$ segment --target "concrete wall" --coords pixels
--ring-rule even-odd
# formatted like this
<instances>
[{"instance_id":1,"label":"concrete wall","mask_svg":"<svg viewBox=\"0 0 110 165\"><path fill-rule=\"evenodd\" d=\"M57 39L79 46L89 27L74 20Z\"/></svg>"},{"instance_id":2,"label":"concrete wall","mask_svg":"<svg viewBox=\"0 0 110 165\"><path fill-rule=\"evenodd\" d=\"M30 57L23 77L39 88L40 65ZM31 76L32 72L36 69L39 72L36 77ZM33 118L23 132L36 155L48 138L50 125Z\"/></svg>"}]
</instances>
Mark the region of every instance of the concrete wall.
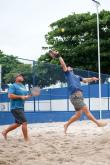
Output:
<instances>
[{"instance_id":1,"label":"concrete wall","mask_svg":"<svg viewBox=\"0 0 110 165\"><path fill-rule=\"evenodd\" d=\"M46 112L25 112L25 113L28 123L38 123L53 122L64 122L68 120L74 113L75 112L60 111L54 112L56 111L51 112L50 111ZM0 125L4 125L13 123L14 121L14 119L11 113L9 112L0 112ZM102 111L102 118L105 119L109 119L110 117L110 111ZM93 115L98 119L100 118L100 112L98 111L92 111ZM88 118L85 116L83 114L80 120L85 120Z\"/></svg>"}]
</instances>

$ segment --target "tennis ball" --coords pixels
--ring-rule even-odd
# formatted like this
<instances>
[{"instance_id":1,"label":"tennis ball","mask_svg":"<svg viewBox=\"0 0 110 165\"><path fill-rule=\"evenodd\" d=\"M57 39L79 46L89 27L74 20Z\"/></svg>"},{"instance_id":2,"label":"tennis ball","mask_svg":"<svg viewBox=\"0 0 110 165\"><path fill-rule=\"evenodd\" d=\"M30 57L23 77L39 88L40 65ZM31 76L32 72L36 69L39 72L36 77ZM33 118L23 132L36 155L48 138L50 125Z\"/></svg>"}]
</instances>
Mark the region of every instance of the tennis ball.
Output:
<instances>
[{"instance_id":1,"label":"tennis ball","mask_svg":"<svg viewBox=\"0 0 110 165\"><path fill-rule=\"evenodd\" d=\"M62 34L65 30L63 27L61 30Z\"/></svg>"}]
</instances>

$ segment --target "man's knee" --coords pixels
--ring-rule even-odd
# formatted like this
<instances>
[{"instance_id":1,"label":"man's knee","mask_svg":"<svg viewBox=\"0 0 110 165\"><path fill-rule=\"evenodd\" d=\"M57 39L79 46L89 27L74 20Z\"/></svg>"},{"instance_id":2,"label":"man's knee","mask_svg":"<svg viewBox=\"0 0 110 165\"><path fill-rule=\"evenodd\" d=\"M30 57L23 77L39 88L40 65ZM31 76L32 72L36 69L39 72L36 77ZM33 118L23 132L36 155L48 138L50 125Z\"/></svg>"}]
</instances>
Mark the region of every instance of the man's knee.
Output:
<instances>
[{"instance_id":1,"label":"man's knee","mask_svg":"<svg viewBox=\"0 0 110 165\"><path fill-rule=\"evenodd\" d=\"M83 110L83 111L88 117L91 113L87 107L86 106Z\"/></svg>"},{"instance_id":2,"label":"man's knee","mask_svg":"<svg viewBox=\"0 0 110 165\"><path fill-rule=\"evenodd\" d=\"M21 125L21 124L17 124L19 128Z\"/></svg>"},{"instance_id":3,"label":"man's knee","mask_svg":"<svg viewBox=\"0 0 110 165\"><path fill-rule=\"evenodd\" d=\"M76 114L77 117L80 118L82 114L82 113L81 109L80 111L77 111Z\"/></svg>"},{"instance_id":4,"label":"man's knee","mask_svg":"<svg viewBox=\"0 0 110 165\"><path fill-rule=\"evenodd\" d=\"M22 124L16 123L16 127L20 127L21 125Z\"/></svg>"},{"instance_id":5,"label":"man's knee","mask_svg":"<svg viewBox=\"0 0 110 165\"><path fill-rule=\"evenodd\" d=\"M86 113L90 113L89 112L88 106L87 108L86 106L82 108L82 111Z\"/></svg>"},{"instance_id":6,"label":"man's knee","mask_svg":"<svg viewBox=\"0 0 110 165\"><path fill-rule=\"evenodd\" d=\"M27 126L27 122L23 122L22 125L23 126Z\"/></svg>"}]
</instances>

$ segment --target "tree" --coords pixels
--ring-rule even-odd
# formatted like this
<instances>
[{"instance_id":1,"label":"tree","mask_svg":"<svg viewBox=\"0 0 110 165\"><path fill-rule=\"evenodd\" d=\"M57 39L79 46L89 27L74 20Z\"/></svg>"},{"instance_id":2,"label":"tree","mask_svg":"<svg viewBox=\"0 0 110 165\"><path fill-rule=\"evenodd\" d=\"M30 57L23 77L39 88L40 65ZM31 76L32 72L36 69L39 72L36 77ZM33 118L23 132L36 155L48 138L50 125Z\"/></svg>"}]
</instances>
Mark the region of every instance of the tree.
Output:
<instances>
[{"instance_id":1,"label":"tree","mask_svg":"<svg viewBox=\"0 0 110 165\"><path fill-rule=\"evenodd\" d=\"M8 73L4 75L5 84L6 83L14 82L12 81L15 79L13 79L16 73L22 73L24 75L25 79L25 83L27 83L31 85L33 83L32 76L32 70L31 65L27 64L24 64L22 63L18 65L17 64L16 68L14 68Z\"/></svg>"},{"instance_id":2,"label":"tree","mask_svg":"<svg viewBox=\"0 0 110 165\"><path fill-rule=\"evenodd\" d=\"M55 84L60 81L61 82L65 82L65 78L62 70L58 65L56 65L45 63L41 63L37 62L35 66L34 73L35 73L34 77L35 75L35 84L41 87L44 87L49 86L53 84Z\"/></svg>"},{"instance_id":3,"label":"tree","mask_svg":"<svg viewBox=\"0 0 110 165\"><path fill-rule=\"evenodd\" d=\"M18 58L11 55L11 56L6 55L1 52L0 53L0 63L2 66L2 83L4 86L9 83L12 83L14 80L15 74L18 73L22 73L24 75L25 79L25 83L28 83L30 87L32 85L37 85L41 87L49 86L58 82L58 81L63 82L65 82L64 76L60 76L62 75L62 71L60 67L55 65L51 65L46 63L41 63L37 62L34 64L34 68L33 66L29 64L25 64L19 61ZM33 81L34 78L34 83Z\"/></svg>"},{"instance_id":4,"label":"tree","mask_svg":"<svg viewBox=\"0 0 110 165\"><path fill-rule=\"evenodd\" d=\"M83 69L95 71L98 71L97 44L97 29L96 14L85 13L83 14L77 14L73 13L75 14L70 15L55 22L50 25L51 29L51 31L45 36L47 44L51 47L59 51L62 55L67 63L73 66L73 67L77 67ZM110 64L109 66L110 57L110 11L104 11L104 10L100 12L100 33L101 53L101 69L102 73L110 73ZM51 59L48 55L48 53L45 53L47 54L40 56L39 61L55 63L59 63L56 61Z\"/></svg>"},{"instance_id":5,"label":"tree","mask_svg":"<svg viewBox=\"0 0 110 165\"><path fill-rule=\"evenodd\" d=\"M5 55L1 50L0 52L0 65L2 65L2 79L3 77L2 82L5 83L4 77L6 73L7 75L13 68L17 68L15 67L21 63L17 60L17 58L11 55L12 56L9 56Z\"/></svg>"},{"instance_id":6,"label":"tree","mask_svg":"<svg viewBox=\"0 0 110 165\"><path fill-rule=\"evenodd\" d=\"M11 55L9 56L5 54L1 51L0 52L0 65L2 65L2 84L6 84L12 82L13 80L13 78L16 73L20 73L24 74L26 81L26 83L31 84L32 84L32 68L30 64L24 64L19 61L18 58Z\"/></svg>"}]
</instances>

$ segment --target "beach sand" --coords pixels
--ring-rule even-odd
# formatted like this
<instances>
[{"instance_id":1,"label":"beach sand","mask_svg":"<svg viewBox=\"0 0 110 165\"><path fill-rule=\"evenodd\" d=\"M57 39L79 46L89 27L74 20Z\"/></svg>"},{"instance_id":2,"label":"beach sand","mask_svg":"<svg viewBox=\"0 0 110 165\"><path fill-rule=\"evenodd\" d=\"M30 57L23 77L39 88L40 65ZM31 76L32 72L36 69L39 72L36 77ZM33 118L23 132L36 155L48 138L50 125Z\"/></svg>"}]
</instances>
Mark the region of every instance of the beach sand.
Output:
<instances>
[{"instance_id":1,"label":"beach sand","mask_svg":"<svg viewBox=\"0 0 110 165\"><path fill-rule=\"evenodd\" d=\"M30 124L28 125L30 137L31 137L31 142L29 143L24 143L22 133L20 128L8 134L8 141L5 141L2 136L1 134L0 139L0 165L110 165L110 124L103 128L99 128L95 125L92 123L88 121L79 121L69 126L67 137L63 132L63 127L64 123L52 123L34 124ZM0 133L5 127L7 126L0 126ZM109 120L106 121L110 122Z\"/></svg>"}]
</instances>

